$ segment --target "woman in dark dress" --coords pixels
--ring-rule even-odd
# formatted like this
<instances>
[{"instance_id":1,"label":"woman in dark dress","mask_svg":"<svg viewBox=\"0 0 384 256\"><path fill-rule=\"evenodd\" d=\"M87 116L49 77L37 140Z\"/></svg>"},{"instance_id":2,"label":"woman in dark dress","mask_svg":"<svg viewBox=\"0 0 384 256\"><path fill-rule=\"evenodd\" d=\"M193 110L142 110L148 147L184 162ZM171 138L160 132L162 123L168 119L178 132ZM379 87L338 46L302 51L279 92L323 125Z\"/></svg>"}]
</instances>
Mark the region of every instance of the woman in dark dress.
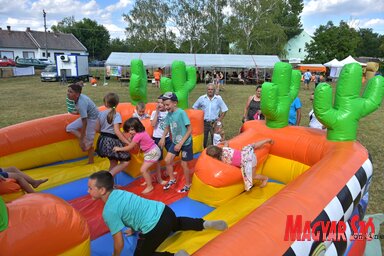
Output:
<instances>
[{"instance_id":1,"label":"woman in dark dress","mask_svg":"<svg viewBox=\"0 0 384 256\"><path fill-rule=\"evenodd\" d=\"M261 120L265 119L264 115L261 112L261 105L260 107L261 99L261 86L257 86L255 94L249 97L245 107L244 114L243 118L244 122L250 120L261 119Z\"/></svg>"}]
</instances>

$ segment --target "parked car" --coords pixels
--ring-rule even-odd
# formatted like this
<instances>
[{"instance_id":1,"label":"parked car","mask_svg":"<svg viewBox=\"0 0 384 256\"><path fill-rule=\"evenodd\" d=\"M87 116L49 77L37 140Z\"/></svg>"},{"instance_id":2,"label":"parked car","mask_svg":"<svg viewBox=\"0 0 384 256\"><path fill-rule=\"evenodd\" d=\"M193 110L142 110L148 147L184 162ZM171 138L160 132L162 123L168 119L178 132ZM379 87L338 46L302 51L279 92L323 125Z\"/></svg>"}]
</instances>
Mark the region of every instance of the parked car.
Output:
<instances>
[{"instance_id":1,"label":"parked car","mask_svg":"<svg viewBox=\"0 0 384 256\"><path fill-rule=\"evenodd\" d=\"M46 58L39 58L38 60L42 62L43 63L48 64L46 65L51 65L55 63L53 61Z\"/></svg>"},{"instance_id":2,"label":"parked car","mask_svg":"<svg viewBox=\"0 0 384 256\"><path fill-rule=\"evenodd\" d=\"M33 58L28 59L24 58L17 58L16 62L16 66L20 67L24 67L33 66L36 68L34 69L44 69L48 64L42 62L37 59L31 59Z\"/></svg>"},{"instance_id":3,"label":"parked car","mask_svg":"<svg viewBox=\"0 0 384 256\"><path fill-rule=\"evenodd\" d=\"M49 81L58 81L59 79L59 78L56 65L48 65L41 73L41 80L42 82Z\"/></svg>"},{"instance_id":4,"label":"parked car","mask_svg":"<svg viewBox=\"0 0 384 256\"><path fill-rule=\"evenodd\" d=\"M1 58L0 61L0 67L16 66L16 64L14 60L10 59Z\"/></svg>"},{"instance_id":5,"label":"parked car","mask_svg":"<svg viewBox=\"0 0 384 256\"><path fill-rule=\"evenodd\" d=\"M104 59L103 61L98 60L94 60L90 62L89 63L89 67L104 67L105 63Z\"/></svg>"}]
</instances>

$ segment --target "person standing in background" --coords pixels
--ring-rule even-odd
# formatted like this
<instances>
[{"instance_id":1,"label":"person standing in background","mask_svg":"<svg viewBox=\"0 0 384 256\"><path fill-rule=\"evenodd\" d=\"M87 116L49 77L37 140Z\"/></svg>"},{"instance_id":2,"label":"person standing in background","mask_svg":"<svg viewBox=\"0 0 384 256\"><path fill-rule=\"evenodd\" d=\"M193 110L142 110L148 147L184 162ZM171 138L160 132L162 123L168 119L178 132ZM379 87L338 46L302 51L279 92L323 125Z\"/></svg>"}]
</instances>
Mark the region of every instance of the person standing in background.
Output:
<instances>
[{"instance_id":1,"label":"person standing in background","mask_svg":"<svg viewBox=\"0 0 384 256\"><path fill-rule=\"evenodd\" d=\"M300 100L299 97L296 97L294 101L292 103L290 107L289 118L289 125L298 126L299 126L301 119L301 109L302 105Z\"/></svg>"}]
</instances>

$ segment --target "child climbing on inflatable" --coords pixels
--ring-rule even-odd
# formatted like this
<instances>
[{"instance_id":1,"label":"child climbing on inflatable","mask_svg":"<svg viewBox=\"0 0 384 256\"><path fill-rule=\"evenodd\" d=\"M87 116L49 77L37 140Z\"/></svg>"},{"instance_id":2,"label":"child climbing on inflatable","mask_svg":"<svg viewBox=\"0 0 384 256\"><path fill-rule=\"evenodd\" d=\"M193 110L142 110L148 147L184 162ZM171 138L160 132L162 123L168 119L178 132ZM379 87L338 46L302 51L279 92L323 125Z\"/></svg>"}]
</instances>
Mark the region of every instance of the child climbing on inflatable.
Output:
<instances>
[{"instance_id":1,"label":"child climbing on inflatable","mask_svg":"<svg viewBox=\"0 0 384 256\"><path fill-rule=\"evenodd\" d=\"M0 168L0 182L4 181L6 178L15 179L16 181L25 192L30 193L35 193L35 190L32 188L36 188L38 187L43 183L47 182L49 180L47 179L42 179L36 180L32 178L26 174L15 167L8 167L6 168Z\"/></svg>"},{"instance_id":2,"label":"child climbing on inflatable","mask_svg":"<svg viewBox=\"0 0 384 256\"><path fill-rule=\"evenodd\" d=\"M261 180L261 188L266 186L268 181L268 177L264 175L254 173L256 172L257 159L254 150L262 147L268 143L273 144L273 139L265 139L260 141L253 143L243 147L241 151L239 150L228 147L228 142L226 141L223 143L225 147L214 146L212 145L206 148L206 154L223 162L229 164L236 166L241 168L245 189L246 191L250 190L253 185L253 179Z\"/></svg>"},{"instance_id":3,"label":"child climbing on inflatable","mask_svg":"<svg viewBox=\"0 0 384 256\"><path fill-rule=\"evenodd\" d=\"M114 152L127 151L131 151L137 144L144 153L144 161L140 169L140 171L145 179L146 187L141 193L146 194L153 190L152 180L149 172L149 168L155 163L157 162L161 154L160 149L155 143L145 130L145 128L137 117L130 118L124 123L123 128L125 132L129 132L132 137L132 141L128 145L124 147L114 147ZM161 177L161 174L158 173L157 177L157 181L161 184L165 183L164 182Z\"/></svg>"},{"instance_id":4,"label":"child climbing on inflatable","mask_svg":"<svg viewBox=\"0 0 384 256\"><path fill-rule=\"evenodd\" d=\"M110 160L110 165L109 170L113 176L125 169L128 165L130 160L130 154L124 151L118 152L113 151L113 147L123 147L124 145L129 143L128 139L124 137L124 136L120 130L120 126L122 123L122 119L120 113L116 112L116 108L119 103L119 98L117 94L113 93L109 93L103 98L104 104L107 109L99 113L98 121L96 125L96 130L100 131L100 135L97 142L97 146L96 150L97 154L101 157L106 157Z\"/></svg>"},{"instance_id":5,"label":"child climbing on inflatable","mask_svg":"<svg viewBox=\"0 0 384 256\"><path fill-rule=\"evenodd\" d=\"M79 144L81 149L88 152L88 163L90 164L94 163L94 149L93 145L95 133L95 129L99 113L98 109L93 101L87 96L82 93L82 87L79 83L75 83L68 86L67 94L67 98L75 102L75 110L79 113L80 117L71 123L66 127L66 132L71 133L79 140Z\"/></svg>"}]
</instances>

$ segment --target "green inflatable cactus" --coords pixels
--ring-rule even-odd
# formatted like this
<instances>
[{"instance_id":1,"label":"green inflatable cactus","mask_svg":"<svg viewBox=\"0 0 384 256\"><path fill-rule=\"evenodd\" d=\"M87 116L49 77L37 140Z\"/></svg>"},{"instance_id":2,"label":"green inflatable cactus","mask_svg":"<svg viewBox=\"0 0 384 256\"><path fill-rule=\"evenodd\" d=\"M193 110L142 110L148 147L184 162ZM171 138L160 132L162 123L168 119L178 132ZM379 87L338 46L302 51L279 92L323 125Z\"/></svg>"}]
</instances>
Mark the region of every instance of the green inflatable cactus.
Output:
<instances>
[{"instance_id":1,"label":"green inflatable cactus","mask_svg":"<svg viewBox=\"0 0 384 256\"><path fill-rule=\"evenodd\" d=\"M143 64L143 61L139 59L132 59L131 62L131 69L130 88L129 88L131 99L132 104L136 106L138 102L142 102L147 103L147 76L146 71Z\"/></svg>"},{"instance_id":2,"label":"green inflatable cactus","mask_svg":"<svg viewBox=\"0 0 384 256\"><path fill-rule=\"evenodd\" d=\"M266 119L266 125L270 128L282 128L288 125L288 118L289 114L290 106L294 99L297 97L300 86L301 73L297 70L292 70L292 66L288 63L279 62L275 64L272 78L272 82L267 82L263 83L262 87L262 91L261 112L265 115Z\"/></svg>"},{"instance_id":3,"label":"green inflatable cactus","mask_svg":"<svg viewBox=\"0 0 384 256\"><path fill-rule=\"evenodd\" d=\"M177 95L178 99L178 107L184 109L188 108L188 97L190 92L196 85L196 68L192 66L186 66L183 61L173 61L171 69L172 79L163 77L160 82L160 88L162 93L169 92L173 92Z\"/></svg>"},{"instance_id":4,"label":"green inflatable cactus","mask_svg":"<svg viewBox=\"0 0 384 256\"><path fill-rule=\"evenodd\" d=\"M0 196L0 232L8 228L8 215L7 208L2 198Z\"/></svg>"},{"instance_id":5,"label":"green inflatable cactus","mask_svg":"<svg viewBox=\"0 0 384 256\"><path fill-rule=\"evenodd\" d=\"M321 123L327 127L327 139L333 141L352 141L356 140L357 129L359 120L379 108L383 98L384 90L384 80L382 76L377 76L369 80L369 81L361 98L360 93L362 85L362 69L360 65L356 63L352 63L344 66L340 74L337 84L334 102L333 103L332 88L328 83L322 83L316 88L314 96L314 111L317 118Z\"/></svg>"}]
</instances>

